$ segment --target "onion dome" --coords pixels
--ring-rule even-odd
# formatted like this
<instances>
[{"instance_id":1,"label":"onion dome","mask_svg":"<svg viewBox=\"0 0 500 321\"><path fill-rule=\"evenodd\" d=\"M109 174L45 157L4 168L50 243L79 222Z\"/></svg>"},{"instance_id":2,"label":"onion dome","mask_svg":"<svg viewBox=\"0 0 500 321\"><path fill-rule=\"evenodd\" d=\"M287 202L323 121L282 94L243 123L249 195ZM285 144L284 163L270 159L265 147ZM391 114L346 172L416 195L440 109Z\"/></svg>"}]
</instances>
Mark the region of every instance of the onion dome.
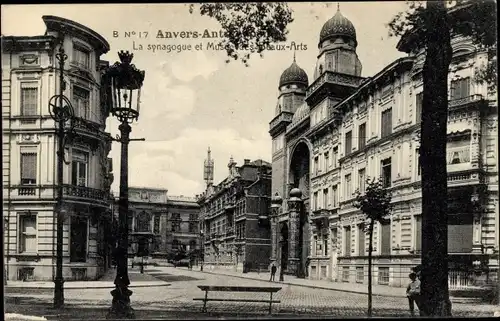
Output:
<instances>
[{"instance_id":1,"label":"onion dome","mask_svg":"<svg viewBox=\"0 0 500 321\"><path fill-rule=\"evenodd\" d=\"M283 85L292 84L302 84L306 86L310 85L309 84L308 81L308 77L306 73L303 69L298 66L294 57L294 60L290 67L287 68L282 74L280 78L279 87L282 87Z\"/></svg>"},{"instance_id":2,"label":"onion dome","mask_svg":"<svg viewBox=\"0 0 500 321\"><path fill-rule=\"evenodd\" d=\"M300 122L309 116L310 112L309 106L305 102L297 109L292 118L291 124L292 126Z\"/></svg>"},{"instance_id":3,"label":"onion dome","mask_svg":"<svg viewBox=\"0 0 500 321\"><path fill-rule=\"evenodd\" d=\"M344 17L341 13L339 7L336 14L324 24L321 30L320 34L320 38L319 42L321 43L329 38L339 36L348 37L356 41L356 32L354 26L351 21Z\"/></svg>"}]
</instances>

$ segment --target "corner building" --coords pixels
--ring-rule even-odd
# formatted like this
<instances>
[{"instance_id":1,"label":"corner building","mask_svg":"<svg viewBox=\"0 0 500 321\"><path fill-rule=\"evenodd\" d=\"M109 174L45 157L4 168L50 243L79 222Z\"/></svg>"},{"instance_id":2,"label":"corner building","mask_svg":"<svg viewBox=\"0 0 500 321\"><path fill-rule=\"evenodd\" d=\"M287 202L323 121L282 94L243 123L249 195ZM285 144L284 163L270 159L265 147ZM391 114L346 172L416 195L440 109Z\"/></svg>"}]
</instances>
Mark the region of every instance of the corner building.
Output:
<instances>
[{"instance_id":1,"label":"corner building","mask_svg":"<svg viewBox=\"0 0 500 321\"><path fill-rule=\"evenodd\" d=\"M319 39L319 52L312 83L308 83L308 76L295 62L281 74L279 85L280 92L274 119L269 123L272 140L272 193L280 195L284 200L271 229L276 236L272 241L272 259L284 268L286 273L308 278L361 283L367 283L368 238L365 232L365 217L353 204L356 189L363 191L367 177L382 177L384 185L392 191L394 207L389 225L376 225L374 233L374 283L403 287L411 268L420 263L421 237L421 182L419 162L419 144L422 101L422 70L425 53L409 51L408 39L403 38L398 45L399 50L408 53L407 57L399 58L372 77L361 78L361 64L356 54L356 31L351 22L339 11L323 25ZM453 59L449 74L448 167L449 211L448 249L450 257L450 288L473 284L477 278L493 278L498 267L498 224L497 111L496 93L489 93L486 86L473 82L475 68L486 61L488 54L474 47L469 39L453 38ZM291 191L294 187L303 192L298 220L290 220L296 207L289 211ZM298 243L297 250L290 252L290 243ZM298 259L299 264L291 265L289 261Z\"/></svg>"},{"instance_id":2,"label":"corner building","mask_svg":"<svg viewBox=\"0 0 500 321\"><path fill-rule=\"evenodd\" d=\"M2 36L2 138L4 245L5 271L9 280L51 280L55 277L56 259L56 214L55 210L57 193L57 125L49 113L49 99L60 92L59 65L55 56L62 45L68 58L65 64L64 79L66 86L64 94L72 103L75 119L67 124L67 132L73 124L73 140L65 144L63 182L63 276L65 280L84 280L95 279L102 275L110 265L110 253L109 238L112 218L110 188L113 178L111 171L111 159L107 157L111 147L111 136L104 131L109 111L102 97L109 88L101 83L101 70L109 64L99 58L110 50L108 42L96 32L76 22L55 16L42 16L47 31L41 36Z\"/></svg>"},{"instance_id":3,"label":"corner building","mask_svg":"<svg viewBox=\"0 0 500 321\"><path fill-rule=\"evenodd\" d=\"M198 202L200 206L200 228L203 232L204 251L204 264L235 269L245 272L250 271L255 271L268 268L271 249L268 211L271 204L271 164L262 160L251 161L247 158L241 167L231 159L228 165L229 175L217 185L209 184L204 193L198 196Z\"/></svg>"}]
</instances>

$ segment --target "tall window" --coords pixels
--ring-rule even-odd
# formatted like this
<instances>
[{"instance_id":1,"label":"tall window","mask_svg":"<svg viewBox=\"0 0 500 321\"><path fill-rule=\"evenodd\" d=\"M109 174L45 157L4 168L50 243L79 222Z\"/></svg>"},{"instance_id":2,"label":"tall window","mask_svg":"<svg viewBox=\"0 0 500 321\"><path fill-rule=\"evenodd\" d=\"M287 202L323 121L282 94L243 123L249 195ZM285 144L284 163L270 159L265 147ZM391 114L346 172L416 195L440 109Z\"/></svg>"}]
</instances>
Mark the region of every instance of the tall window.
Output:
<instances>
[{"instance_id":1,"label":"tall window","mask_svg":"<svg viewBox=\"0 0 500 321\"><path fill-rule=\"evenodd\" d=\"M384 111L383 111L381 116L381 136L382 138L387 136L391 134L392 132L392 109L388 109Z\"/></svg>"},{"instance_id":2,"label":"tall window","mask_svg":"<svg viewBox=\"0 0 500 321\"><path fill-rule=\"evenodd\" d=\"M37 168L37 153L21 153L21 160L20 158L21 166L21 185L32 185L36 184Z\"/></svg>"},{"instance_id":3,"label":"tall window","mask_svg":"<svg viewBox=\"0 0 500 321\"><path fill-rule=\"evenodd\" d=\"M323 255L326 256L328 255L328 240L327 236L324 236L323 243L324 243L323 250Z\"/></svg>"},{"instance_id":4,"label":"tall window","mask_svg":"<svg viewBox=\"0 0 500 321\"><path fill-rule=\"evenodd\" d=\"M329 152L325 152L324 157L324 172L327 172L328 169L330 164L329 161L330 161L329 158Z\"/></svg>"},{"instance_id":5,"label":"tall window","mask_svg":"<svg viewBox=\"0 0 500 321\"><path fill-rule=\"evenodd\" d=\"M349 226L345 227L344 230L345 238L344 236L345 244L345 249L344 247L345 252L344 256L350 256L351 254L351 227Z\"/></svg>"},{"instance_id":6,"label":"tall window","mask_svg":"<svg viewBox=\"0 0 500 321\"><path fill-rule=\"evenodd\" d=\"M450 87L450 99L453 100L463 98L470 96L470 78L468 77L452 81Z\"/></svg>"},{"instance_id":7,"label":"tall window","mask_svg":"<svg viewBox=\"0 0 500 321\"><path fill-rule=\"evenodd\" d=\"M313 196L313 200L314 210L317 210L319 205L318 202L318 192L314 192Z\"/></svg>"},{"instance_id":8,"label":"tall window","mask_svg":"<svg viewBox=\"0 0 500 321\"><path fill-rule=\"evenodd\" d=\"M71 184L79 186L88 186L88 163L89 157L88 153L87 153L73 149L72 154L72 179Z\"/></svg>"},{"instance_id":9,"label":"tall window","mask_svg":"<svg viewBox=\"0 0 500 321\"><path fill-rule=\"evenodd\" d=\"M173 213L172 215L171 222L172 232L176 232L180 231L181 227L181 218L179 213Z\"/></svg>"},{"instance_id":10,"label":"tall window","mask_svg":"<svg viewBox=\"0 0 500 321\"><path fill-rule=\"evenodd\" d=\"M20 253L37 253L37 224L36 215L32 214L23 214L19 216L20 221L19 225L20 233L19 245Z\"/></svg>"},{"instance_id":11,"label":"tall window","mask_svg":"<svg viewBox=\"0 0 500 321\"><path fill-rule=\"evenodd\" d=\"M323 208L326 209L328 208L329 194L329 190L330 189L327 188L323 189Z\"/></svg>"},{"instance_id":12,"label":"tall window","mask_svg":"<svg viewBox=\"0 0 500 321\"><path fill-rule=\"evenodd\" d=\"M334 147L333 149L332 162L333 167L335 168L337 167L338 155L338 147Z\"/></svg>"},{"instance_id":13,"label":"tall window","mask_svg":"<svg viewBox=\"0 0 500 321\"><path fill-rule=\"evenodd\" d=\"M358 129L358 149L361 150L366 146L366 123L364 123L360 125Z\"/></svg>"},{"instance_id":14,"label":"tall window","mask_svg":"<svg viewBox=\"0 0 500 321\"><path fill-rule=\"evenodd\" d=\"M365 189L365 179L366 181L365 169L363 168L358 171L358 177L359 187L359 191L360 193L364 193Z\"/></svg>"},{"instance_id":15,"label":"tall window","mask_svg":"<svg viewBox=\"0 0 500 321\"><path fill-rule=\"evenodd\" d=\"M383 187L390 187L392 182L391 173L391 158L387 158L387 159L382 160L381 164L382 166L382 179Z\"/></svg>"},{"instance_id":16,"label":"tall window","mask_svg":"<svg viewBox=\"0 0 500 321\"><path fill-rule=\"evenodd\" d=\"M37 115L38 103L38 88L34 87L27 87L25 88L21 88L21 115L24 116L30 116Z\"/></svg>"},{"instance_id":17,"label":"tall window","mask_svg":"<svg viewBox=\"0 0 500 321\"><path fill-rule=\"evenodd\" d=\"M337 185L336 185L332 187L332 204L333 208L336 208L338 204L338 190Z\"/></svg>"},{"instance_id":18,"label":"tall window","mask_svg":"<svg viewBox=\"0 0 500 321\"><path fill-rule=\"evenodd\" d=\"M319 158L317 155L314 159L314 174L317 175L318 175L319 167Z\"/></svg>"},{"instance_id":19,"label":"tall window","mask_svg":"<svg viewBox=\"0 0 500 321\"><path fill-rule=\"evenodd\" d=\"M85 49L78 46L74 46L73 51L73 62L80 66L81 67L85 68L89 68L90 56L90 55L89 51Z\"/></svg>"},{"instance_id":20,"label":"tall window","mask_svg":"<svg viewBox=\"0 0 500 321\"><path fill-rule=\"evenodd\" d=\"M423 98L423 94L422 92L416 95L416 112L415 110L416 116L416 124L420 124L421 122L422 106Z\"/></svg>"},{"instance_id":21,"label":"tall window","mask_svg":"<svg viewBox=\"0 0 500 321\"><path fill-rule=\"evenodd\" d=\"M352 193L351 176L351 174L349 174L345 176L345 198L348 199L351 197Z\"/></svg>"},{"instance_id":22,"label":"tall window","mask_svg":"<svg viewBox=\"0 0 500 321\"><path fill-rule=\"evenodd\" d=\"M73 89L73 106L76 118L77 117L84 118L84 119L88 118L90 110L90 105L89 103L90 99L90 95L89 91L79 87L75 86Z\"/></svg>"},{"instance_id":23,"label":"tall window","mask_svg":"<svg viewBox=\"0 0 500 321\"><path fill-rule=\"evenodd\" d=\"M420 152L418 148L416 150L416 162L417 172L417 176L420 176L421 174L420 157Z\"/></svg>"},{"instance_id":24,"label":"tall window","mask_svg":"<svg viewBox=\"0 0 500 321\"><path fill-rule=\"evenodd\" d=\"M352 149L352 131L350 131L346 133L345 140L345 156L349 155L351 153Z\"/></svg>"},{"instance_id":25,"label":"tall window","mask_svg":"<svg viewBox=\"0 0 500 321\"><path fill-rule=\"evenodd\" d=\"M381 246L381 255L389 255L391 252L391 224L389 223L383 223L385 224L381 224L380 235L381 243L380 248Z\"/></svg>"},{"instance_id":26,"label":"tall window","mask_svg":"<svg viewBox=\"0 0 500 321\"><path fill-rule=\"evenodd\" d=\"M365 237L364 226L363 224L359 224L358 227L358 255L361 256L365 255Z\"/></svg>"},{"instance_id":27,"label":"tall window","mask_svg":"<svg viewBox=\"0 0 500 321\"><path fill-rule=\"evenodd\" d=\"M160 221L161 215L159 214L154 214L153 232L153 233L158 234L160 233Z\"/></svg>"},{"instance_id":28,"label":"tall window","mask_svg":"<svg viewBox=\"0 0 500 321\"><path fill-rule=\"evenodd\" d=\"M417 251L421 251L421 243L422 235L421 216L419 215L417 216L415 216L415 250Z\"/></svg>"},{"instance_id":29,"label":"tall window","mask_svg":"<svg viewBox=\"0 0 500 321\"><path fill-rule=\"evenodd\" d=\"M70 227L71 231L70 236L70 262L86 262L87 258L87 249L88 227L88 219L77 216L72 216L71 218Z\"/></svg>"}]
</instances>

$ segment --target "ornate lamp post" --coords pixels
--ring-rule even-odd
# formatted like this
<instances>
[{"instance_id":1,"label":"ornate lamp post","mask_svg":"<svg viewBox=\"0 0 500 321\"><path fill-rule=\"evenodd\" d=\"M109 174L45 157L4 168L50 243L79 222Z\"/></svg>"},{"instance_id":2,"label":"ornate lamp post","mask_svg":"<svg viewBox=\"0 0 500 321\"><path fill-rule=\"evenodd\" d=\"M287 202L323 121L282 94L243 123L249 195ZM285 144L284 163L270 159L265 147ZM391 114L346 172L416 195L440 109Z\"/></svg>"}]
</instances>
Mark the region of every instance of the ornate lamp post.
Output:
<instances>
[{"instance_id":1,"label":"ornate lamp post","mask_svg":"<svg viewBox=\"0 0 500 321\"><path fill-rule=\"evenodd\" d=\"M130 297L132 293L128 288L130 281L128 275L128 213L129 209L128 196L128 145L130 141L143 139L130 139L131 128L129 124L138 119L139 115L140 99L140 93L146 72L138 70L131 62L134 56L128 52L121 51L118 53L120 61L111 66L105 75L107 82L110 86L111 92L111 96L108 100L111 112L120 122L119 128L120 132L120 136L115 139L121 143L120 187L119 198L119 238L117 251L117 273L114 283L116 287L111 293L113 297L112 306L109 312L109 316L113 318L134 318L134 312L130 305Z\"/></svg>"},{"instance_id":2,"label":"ornate lamp post","mask_svg":"<svg viewBox=\"0 0 500 321\"><path fill-rule=\"evenodd\" d=\"M59 69L60 73L59 82L59 86L60 92L49 99L49 112L51 117L57 124L57 128L56 135L58 139L57 158L57 189L56 214L56 275L54 281L54 308L60 308L64 305L63 270L63 219L62 215L63 193L63 174L64 148L66 136L65 127L65 123L74 117L74 112L71 103L68 98L64 96L65 85L64 78L64 69L65 61L69 58L65 53L62 43L57 54L56 58L59 63Z\"/></svg>"}]
</instances>

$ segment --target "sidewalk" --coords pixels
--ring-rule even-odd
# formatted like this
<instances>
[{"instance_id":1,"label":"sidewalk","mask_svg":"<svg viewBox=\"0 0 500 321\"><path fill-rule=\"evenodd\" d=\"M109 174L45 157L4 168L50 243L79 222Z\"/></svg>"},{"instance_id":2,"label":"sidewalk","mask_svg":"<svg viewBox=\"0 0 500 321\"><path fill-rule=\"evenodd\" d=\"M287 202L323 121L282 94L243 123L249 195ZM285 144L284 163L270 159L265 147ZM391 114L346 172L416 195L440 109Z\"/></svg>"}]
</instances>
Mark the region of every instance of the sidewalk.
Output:
<instances>
[{"instance_id":1,"label":"sidewalk","mask_svg":"<svg viewBox=\"0 0 500 321\"><path fill-rule=\"evenodd\" d=\"M68 281L64 282L64 289L115 289L114 280L116 273L116 269L110 269L107 273L98 280L92 281ZM164 281L160 280L149 274L147 274L147 268L142 275L140 272L129 269L129 278L131 283L128 288L155 287L169 286L171 284ZM8 281L5 289L22 288L53 289L54 285L54 281L36 281L32 282L14 281Z\"/></svg>"},{"instance_id":2,"label":"sidewalk","mask_svg":"<svg viewBox=\"0 0 500 321\"><path fill-rule=\"evenodd\" d=\"M316 280L302 279L285 274L283 282L275 281L277 282L290 285L302 286L312 288L333 290L351 293L363 294L367 295L367 284L351 283L336 282L324 280ZM270 273L263 271L262 273L252 272L245 273L237 272L233 270L224 268L217 268L213 269L209 266L204 266L204 270L200 271L200 266L194 266L192 270L199 272L220 275L224 275L254 280L269 281ZM406 289L404 288L393 287L382 285L374 284L372 288L373 295L391 297L406 298ZM188 270L188 268L182 267L177 268ZM276 275L276 280L279 280L279 275Z\"/></svg>"}]
</instances>

